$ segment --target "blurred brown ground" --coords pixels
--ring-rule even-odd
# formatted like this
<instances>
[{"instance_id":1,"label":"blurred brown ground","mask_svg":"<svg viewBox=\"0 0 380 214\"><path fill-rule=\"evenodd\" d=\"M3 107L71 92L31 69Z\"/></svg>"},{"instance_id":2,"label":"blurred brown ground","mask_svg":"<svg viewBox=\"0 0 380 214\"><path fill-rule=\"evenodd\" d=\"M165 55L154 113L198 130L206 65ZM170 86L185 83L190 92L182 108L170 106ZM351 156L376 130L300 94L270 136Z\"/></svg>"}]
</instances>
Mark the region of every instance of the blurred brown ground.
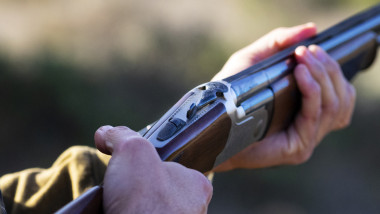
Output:
<instances>
[{"instance_id":1,"label":"blurred brown ground","mask_svg":"<svg viewBox=\"0 0 380 214\"><path fill-rule=\"evenodd\" d=\"M373 1L343 0L323 1L279 0L257 1L240 0L172 1L122 1L58 0L12 1L0 2L0 120L1 149L0 153L0 174L16 171L30 167L48 167L59 154L71 145L93 145L93 132L103 124L126 125L137 130L155 120L171 106L184 92L201 83L207 81L216 73L231 54L276 27L300 24L311 21L315 22L321 30L377 2ZM315 152L310 161L304 165L261 170L240 170L216 175L214 183L214 196L208 213L380 213L379 131L380 83L380 59L370 70L356 79L354 83L358 90L357 108L351 126L345 130L329 135Z\"/></svg>"}]
</instances>

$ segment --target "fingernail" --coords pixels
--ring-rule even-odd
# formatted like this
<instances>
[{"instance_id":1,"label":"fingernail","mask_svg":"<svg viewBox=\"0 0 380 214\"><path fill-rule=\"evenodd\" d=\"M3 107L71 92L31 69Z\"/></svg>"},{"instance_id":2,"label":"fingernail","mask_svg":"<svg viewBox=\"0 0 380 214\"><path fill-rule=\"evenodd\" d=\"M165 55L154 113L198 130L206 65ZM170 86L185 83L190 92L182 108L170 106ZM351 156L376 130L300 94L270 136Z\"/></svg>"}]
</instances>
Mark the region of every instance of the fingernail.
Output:
<instances>
[{"instance_id":1,"label":"fingernail","mask_svg":"<svg viewBox=\"0 0 380 214\"><path fill-rule=\"evenodd\" d=\"M111 142L107 141L105 141L106 146L108 150L112 153L113 151L113 144Z\"/></svg>"},{"instance_id":2,"label":"fingernail","mask_svg":"<svg viewBox=\"0 0 380 214\"><path fill-rule=\"evenodd\" d=\"M304 58L305 60L309 62L313 60L313 57L311 53L308 48L305 47L305 46L301 46L297 48L295 52L296 54L297 55Z\"/></svg>"},{"instance_id":3,"label":"fingernail","mask_svg":"<svg viewBox=\"0 0 380 214\"><path fill-rule=\"evenodd\" d=\"M103 132L103 133L107 131L109 131L107 130L114 128L112 127L114 126L106 125L101 127L97 130L102 132Z\"/></svg>"},{"instance_id":4,"label":"fingernail","mask_svg":"<svg viewBox=\"0 0 380 214\"><path fill-rule=\"evenodd\" d=\"M295 53L296 55L301 56L305 55L305 51L307 51L307 48L304 46L300 46L296 48Z\"/></svg>"}]
</instances>

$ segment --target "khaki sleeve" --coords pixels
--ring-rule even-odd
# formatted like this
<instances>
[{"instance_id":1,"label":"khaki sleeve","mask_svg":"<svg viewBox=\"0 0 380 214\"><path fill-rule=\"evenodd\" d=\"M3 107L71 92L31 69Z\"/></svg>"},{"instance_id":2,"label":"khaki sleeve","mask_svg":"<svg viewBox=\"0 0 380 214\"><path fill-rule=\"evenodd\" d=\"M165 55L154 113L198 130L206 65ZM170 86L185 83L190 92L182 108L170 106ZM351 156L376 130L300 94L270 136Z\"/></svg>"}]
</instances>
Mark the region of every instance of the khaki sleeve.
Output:
<instances>
[{"instance_id":1,"label":"khaki sleeve","mask_svg":"<svg viewBox=\"0 0 380 214\"><path fill-rule=\"evenodd\" d=\"M76 198L89 188L99 184L103 181L104 174L110 157L99 152L96 149L84 146L74 146L63 152L50 168L46 169L34 168L11 174L5 175L0 178L0 188L2 192L6 209L9 214L16 213L51 213L59 209L72 200Z\"/></svg>"}]
</instances>

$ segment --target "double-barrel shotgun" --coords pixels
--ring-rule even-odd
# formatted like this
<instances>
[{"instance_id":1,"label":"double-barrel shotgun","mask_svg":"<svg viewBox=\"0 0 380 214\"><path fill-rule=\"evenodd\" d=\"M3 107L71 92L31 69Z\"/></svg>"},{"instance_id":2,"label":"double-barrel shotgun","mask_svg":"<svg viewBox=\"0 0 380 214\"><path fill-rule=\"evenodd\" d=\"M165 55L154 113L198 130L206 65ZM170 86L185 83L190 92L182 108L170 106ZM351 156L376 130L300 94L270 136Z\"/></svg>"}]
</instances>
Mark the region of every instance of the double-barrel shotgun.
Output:
<instances>
[{"instance_id":1,"label":"double-barrel shotgun","mask_svg":"<svg viewBox=\"0 0 380 214\"><path fill-rule=\"evenodd\" d=\"M351 80L358 71L368 68L374 61L380 41L380 4L353 16L315 36L292 46L234 75L219 81L209 82L196 87L187 93L165 114L158 121L139 132L153 144L163 161L174 161L204 173L231 157L251 144L271 134L287 127L299 109L300 101L300 95L295 82L293 71L297 63L294 54L295 48L302 45L307 46L317 44L326 51L339 63L347 79ZM60 213L102 213L102 186L95 186L57 212Z\"/></svg>"}]
</instances>

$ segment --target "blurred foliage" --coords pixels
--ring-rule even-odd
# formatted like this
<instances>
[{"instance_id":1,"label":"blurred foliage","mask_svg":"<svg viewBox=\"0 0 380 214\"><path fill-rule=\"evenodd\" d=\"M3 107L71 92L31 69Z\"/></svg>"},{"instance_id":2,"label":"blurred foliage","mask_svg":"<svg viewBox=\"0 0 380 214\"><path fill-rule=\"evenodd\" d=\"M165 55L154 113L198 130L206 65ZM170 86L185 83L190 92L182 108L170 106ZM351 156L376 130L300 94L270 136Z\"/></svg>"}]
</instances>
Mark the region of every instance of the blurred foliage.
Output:
<instances>
[{"instance_id":1,"label":"blurred foliage","mask_svg":"<svg viewBox=\"0 0 380 214\"><path fill-rule=\"evenodd\" d=\"M96 2L88 0L76 1L12 1L0 2L0 93L2 100L0 107L1 164L0 173L6 173L30 167L48 167L60 153L70 146L78 144L93 145L93 133L101 124L126 125L137 130L157 119L189 89L208 80L219 70L232 52L244 46L275 27L299 24L314 20L323 29L354 13L374 4L375 0L315 0L311 1L293 0L288 1L274 0L265 1L233 0L225 1L209 0L200 2L184 1L171 1L164 4L160 1L130 1ZM355 81L358 91L358 104L351 128L330 135L316 151L312 159L304 165L252 171L238 170L216 176L214 184L214 198L210 206L210 213L375 213L379 211L380 191L380 173L378 169L380 145L374 141L379 138L380 115L377 110L380 105L379 71L379 62L372 70Z\"/></svg>"}]
</instances>

